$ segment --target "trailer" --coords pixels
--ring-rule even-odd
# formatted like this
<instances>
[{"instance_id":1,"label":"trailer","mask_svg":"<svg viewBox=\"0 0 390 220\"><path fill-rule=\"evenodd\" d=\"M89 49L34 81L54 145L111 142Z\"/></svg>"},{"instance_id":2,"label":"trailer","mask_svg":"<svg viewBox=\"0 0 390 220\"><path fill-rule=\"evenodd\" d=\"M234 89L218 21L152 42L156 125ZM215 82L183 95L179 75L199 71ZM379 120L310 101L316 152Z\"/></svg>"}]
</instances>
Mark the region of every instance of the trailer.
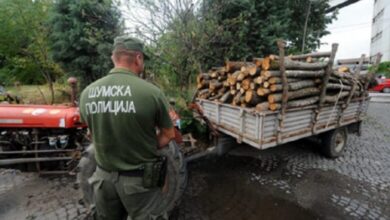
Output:
<instances>
[{"instance_id":1,"label":"trailer","mask_svg":"<svg viewBox=\"0 0 390 220\"><path fill-rule=\"evenodd\" d=\"M232 142L228 140L233 138L239 143L244 143L256 148L262 150L305 138L311 137L315 137L320 139L322 143L322 150L325 156L332 158L341 156L346 146L349 132L360 134L360 127L367 114L368 104L370 98L367 91L369 84L369 80L364 83L361 97L352 97L355 90L355 85L349 94L347 99L341 99L341 90L339 94L332 96L336 100L332 103L325 101L327 91L326 86L333 70L341 67L354 70L352 74L357 75L364 74L368 79L373 78L374 70L380 64L381 54L368 58L363 55L359 58L341 62L334 62L335 54L337 50L337 44L332 44L332 51L327 53L322 52L318 53L289 56L289 59L303 59L315 57L326 57L328 60L326 64L327 66L319 87L321 91L319 99L313 104L296 107L288 106L289 89L289 85L287 81L284 50L285 45L282 41L278 42L279 52L279 70L281 75L283 86L282 102L280 110L257 110L257 108L248 108L228 103L224 103L217 99L216 100L206 99L201 96L196 99L197 104L201 110L199 111L207 121L211 124L214 129L223 134L218 139L216 150L220 155L228 151L232 144ZM373 70L369 70L369 65L373 65ZM305 63L300 63L302 67Z\"/></svg>"},{"instance_id":2,"label":"trailer","mask_svg":"<svg viewBox=\"0 0 390 220\"><path fill-rule=\"evenodd\" d=\"M236 139L237 143L245 143L260 150L266 149L305 138L316 136L322 138L323 148L323 153L328 157L334 158L340 156L345 148L347 141L349 132L360 134L360 130L361 122L366 118L369 98L366 98L352 101L346 108L345 103L341 103L334 105L324 106L318 110L318 106L314 105L303 108L290 109L286 111L284 118L281 116L281 112L268 111L264 112L257 112L252 109L239 107L201 99L197 100L198 105L202 107L203 113L218 131ZM221 148L226 148L226 138L220 138L218 147ZM218 151L227 151L222 149Z\"/></svg>"}]
</instances>

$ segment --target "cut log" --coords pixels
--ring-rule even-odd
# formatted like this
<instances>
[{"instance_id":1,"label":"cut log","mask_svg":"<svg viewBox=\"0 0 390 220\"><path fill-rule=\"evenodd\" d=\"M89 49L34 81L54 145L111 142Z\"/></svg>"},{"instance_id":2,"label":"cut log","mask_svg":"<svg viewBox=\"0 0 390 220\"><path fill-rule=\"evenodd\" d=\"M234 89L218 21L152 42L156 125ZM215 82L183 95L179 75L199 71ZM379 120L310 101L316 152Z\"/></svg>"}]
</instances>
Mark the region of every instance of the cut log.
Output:
<instances>
[{"instance_id":1,"label":"cut log","mask_svg":"<svg viewBox=\"0 0 390 220\"><path fill-rule=\"evenodd\" d=\"M265 88L269 88L270 84L268 81L264 81L263 84L264 89Z\"/></svg>"},{"instance_id":2,"label":"cut log","mask_svg":"<svg viewBox=\"0 0 390 220\"><path fill-rule=\"evenodd\" d=\"M222 82L221 82L217 80L213 80L209 83L209 87L210 91L215 91L219 89L223 86Z\"/></svg>"},{"instance_id":3,"label":"cut log","mask_svg":"<svg viewBox=\"0 0 390 220\"><path fill-rule=\"evenodd\" d=\"M292 60L305 60L309 57L314 58L324 58L329 57L331 56L331 52L314 52L316 53L311 53L296 55L289 55L288 58ZM280 58L276 55L274 55L276 60Z\"/></svg>"},{"instance_id":4,"label":"cut log","mask_svg":"<svg viewBox=\"0 0 390 220\"><path fill-rule=\"evenodd\" d=\"M216 94L212 95L212 96L207 99L213 101L220 99L221 98L223 94Z\"/></svg>"},{"instance_id":5,"label":"cut log","mask_svg":"<svg viewBox=\"0 0 390 220\"><path fill-rule=\"evenodd\" d=\"M239 62L227 61L226 64L225 68L227 72L233 72L241 69L241 67L253 64L249 62Z\"/></svg>"},{"instance_id":6,"label":"cut log","mask_svg":"<svg viewBox=\"0 0 390 220\"><path fill-rule=\"evenodd\" d=\"M252 79L244 79L241 84L241 87L245 90L246 90L250 89L250 85L252 81L250 80Z\"/></svg>"},{"instance_id":7,"label":"cut log","mask_svg":"<svg viewBox=\"0 0 390 220\"><path fill-rule=\"evenodd\" d=\"M316 103L319 101L319 97L317 96L313 96L315 97L311 97L303 99L292 101L288 102L287 105L288 108L292 108L308 106ZM273 103L269 105L269 109L273 111L277 110L281 108L281 104L277 103Z\"/></svg>"},{"instance_id":8,"label":"cut log","mask_svg":"<svg viewBox=\"0 0 390 220\"><path fill-rule=\"evenodd\" d=\"M252 82L250 84L250 89L252 90L256 90L257 86L256 83Z\"/></svg>"},{"instance_id":9,"label":"cut log","mask_svg":"<svg viewBox=\"0 0 390 220\"><path fill-rule=\"evenodd\" d=\"M282 83L282 79L279 77L272 77L267 80L270 84L278 84ZM288 83L290 83L300 81L300 79L294 78L289 78L287 79Z\"/></svg>"},{"instance_id":10,"label":"cut log","mask_svg":"<svg viewBox=\"0 0 390 220\"><path fill-rule=\"evenodd\" d=\"M289 92L288 98L291 100L308 96L318 95L320 93L320 89L318 88L312 87L314 88L306 88L299 90ZM282 93L278 93L276 94L270 94L268 97L268 102L271 103L276 103L281 101L282 99Z\"/></svg>"},{"instance_id":11,"label":"cut log","mask_svg":"<svg viewBox=\"0 0 390 220\"><path fill-rule=\"evenodd\" d=\"M234 96L233 101L234 105L237 105L241 104L241 98L243 94L240 92L236 92L238 93Z\"/></svg>"},{"instance_id":12,"label":"cut log","mask_svg":"<svg viewBox=\"0 0 390 220\"><path fill-rule=\"evenodd\" d=\"M323 70L312 71L308 70L286 70L286 75L287 77L296 78L311 78L322 77L325 73L325 71ZM268 78L273 77L281 77L280 71L263 71L262 74L262 76L268 79Z\"/></svg>"},{"instance_id":13,"label":"cut log","mask_svg":"<svg viewBox=\"0 0 390 220\"><path fill-rule=\"evenodd\" d=\"M264 58L253 58L253 62L257 67L261 67L262 65L262 61L263 63Z\"/></svg>"},{"instance_id":14,"label":"cut log","mask_svg":"<svg viewBox=\"0 0 390 220\"><path fill-rule=\"evenodd\" d=\"M196 79L197 83L198 84L202 84L200 83L204 80L209 80L210 78L210 76L206 73L200 73L197 77Z\"/></svg>"},{"instance_id":15,"label":"cut log","mask_svg":"<svg viewBox=\"0 0 390 220\"><path fill-rule=\"evenodd\" d=\"M333 83L328 83L326 86L327 89L331 89L346 90L351 90L352 88L351 86L339 84Z\"/></svg>"},{"instance_id":16,"label":"cut log","mask_svg":"<svg viewBox=\"0 0 390 220\"><path fill-rule=\"evenodd\" d=\"M258 104L257 104L255 108L256 111L258 112L267 111L269 108L269 103L267 102L263 102Z\"/></svg>"},{"instance_id":17,"label":"cut log","mask_svg":"<svg viewBox=\"0 0 390 220\"><path fill-rule=\"evenodd\" d=\"M254 80L255 83L259 85L261 85L263 83L264 79L262 76L258 76L260 77L256 77Z\"/></svg>"},{"instance_id":18,"label":"cut log","mask_svg":"<svg viewBox=\"0 0 390 220\"><path fill-rule=\"evenodd\" d=\"M245 79L245 76L246 78L249 74L249 72L245 71L240 71L240 72L237 77L236 79L237 81L241 81Z\"/></svg>"},{"instance_id":19,"label":"cut log","mask_svg":"<svg viewBox=\"0 0 390 220\"><path fill-rule=\"evenodd\" d=\"M265 96L269 94L270 94L271 91L269 89L263 88L258 88L257 91L257 95L261 96Z\"/></svg>"},{"instance_id":20,"label":"cut log","mask_svg":"<svg viewBox=\"0 0 390 220\"><path fill-rule=\"evenodd\" d=\"M208 80L203 80L201 83L197 84L197 89L199 90L204 88L208 88L209 86L210 81Z\"/></svg>"},{"instance_id":21,"label":"cut log","mask_svg":"<svg viewBox=\"0 0 390 220\"><path fill-rule=\"evenodd\" d=\"M258 68L254 65L252 66L247 67L247 71L249 72L249 75L254 76L260 74L261 71L260 68Z\"/></svg>"},{"instance_id":22,"label":"cut log","mask_svg":"<svg viewBox=\"0 0 390 220\"><path fill-rule=\"evenodd\" d=\"M229 76L228 75L228 79L227 80L230 85L234 85L236 84L238 75L242 72L241 71L237 71L235 72Z\"/></svg>"},{"instance_id":23,"label":"cut log","mask_svg":"<svg viewBox=\"0 0 390 220\"><path fill-rule=\"evenodd\" d=\"M307 63L303 62L295 61L289 59L285 59L284 64L286 68L286 69L293 70L291 69L298 70L318 70L326 68L328 66L328 62Z\"/></svg>"},{"instance_id":24,"label":"cut log","mask_svg":"<svg viewBox=\"0 0 390 220\"><path fill-rule=\"evenodd\" d=\"M209 74L212 79L217 79L219 75L220 74L216 71L212 72Z\"/></svg>"},{"instance_id":25,"label":"cut log","mask_svg":"<svg viewBox=\"0 0 390 220\"><path fill-rule=\"evenodd\" d=\"M255 91L251 90L247 90L249 91L246 91L245 96L245 102L251 105L255 105L262 101L263 101L265 100L261 98L261 97L257 95Z\"/></svg>"},{"instance_id":26,"label":"cut log","mask_svg":"<svg viewBox=\"0 0 390 220\"><path fill-rule=\"evenodd\" d=\"M233 96L230 92L230 91L227 92L218 100L222 103L226 103L231 102L231 100Z\"/></svg>"},{"instance_id":27,"label":"cut log","mask_svg":"<svg viewBox=\"0 0 390 220\"><path fill-rule=\"evenodd\" d=\"M217 79L220 81L223 81L227 79L227 76L225 75L220 75L220 77L219 75Z\"/></svg>"},{"instance_id":28,"label":"cut log","mask_svg":"<svg viewBox=\"0 0 390 220\"><path fill-rule=\"evenodd\" d=\"M273 61L270 57L266 57L266 59L265 57L262 63L262 69L265 70L274 70L279 68L279 64L278 61L274 60Z\"/></svg>"},{"instance_id":29,"label":"cut log","mask_svg":"<svg viewBox=\"0 0 390 220\"><path fill-rule=\"evenodd\" d=\"M348 96L351 93L346 91L347 92L343 92L333 95L326 95L325 98L325 102L330 103L335 103L336 101L340 101L344 98Z\"/></svg>"},{"instance_id":30,"label":"cut log","mask_svg":"<svg viewBox=\"0 0 390 220\"><path fill-rule=\"evenodd\" d=\"M316 86L316 85L315 81L311 80L302 80L304 81L300 81L292 83L288 84L289 90L298 90L304 88L312 87ZM270 90L273 92L282 91L282 89L283 89L281 84L275 84L270 86Z\"/></svg>"}]
</instances>

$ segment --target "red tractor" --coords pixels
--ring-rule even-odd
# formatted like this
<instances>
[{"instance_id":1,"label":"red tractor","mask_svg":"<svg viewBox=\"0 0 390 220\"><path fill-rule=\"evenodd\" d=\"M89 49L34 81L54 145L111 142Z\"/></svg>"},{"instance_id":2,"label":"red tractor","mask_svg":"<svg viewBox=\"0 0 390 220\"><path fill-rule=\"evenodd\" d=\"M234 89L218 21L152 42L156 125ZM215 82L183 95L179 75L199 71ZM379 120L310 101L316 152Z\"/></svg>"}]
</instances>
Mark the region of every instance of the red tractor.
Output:
<instances>
[{"instance_id":1,"label":"red tractor","mask_svg":"<svg viewBox=\"0 0 390 220\"><path fill-rule=\"evenodd\" d=\"M80 117L78 107L74 104L75 96L76 80L72 77L69 81L72 86L72 103L70 106L62 105L26 105L4 104L0 104L0 166L9 166L18 164L22 164L22 169L33 169L43 173L63 173L68 172L76 167L80 154L88 142L86 140L86 133L87 129L85 124L80 123ZM31 164L35 165L32 168Z\"/></svg>"}]
</instances>

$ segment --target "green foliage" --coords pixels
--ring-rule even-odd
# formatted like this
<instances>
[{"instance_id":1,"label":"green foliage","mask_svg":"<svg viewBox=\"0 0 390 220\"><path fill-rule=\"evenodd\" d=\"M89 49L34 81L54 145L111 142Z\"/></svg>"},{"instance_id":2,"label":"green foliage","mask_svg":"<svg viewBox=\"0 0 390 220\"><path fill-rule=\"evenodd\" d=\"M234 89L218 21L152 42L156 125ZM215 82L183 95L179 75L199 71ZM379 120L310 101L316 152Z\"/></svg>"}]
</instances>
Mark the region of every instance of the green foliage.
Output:
<instances>
[{"instance_id":1,"label":"green foliage","mask_svg":"<svg viewBox=\"0 0 390 220\"><path fill-rule=\"evenodd\" d=\"M48 53L48 30L45 25L48 15L48 11L51 6L51 1L47 0L0 0L0 25L2 29L0 33L0 81L10 84L15 81L20 81L26 84L36 83L40 84L46 81L52 81L63 73L59 67L50 57Z\"/></svg>"},{"instance_id":2,"label":"green foliage","mask_svg":"<svg viewBox=\"0 0 390 220\"><path fill-rule=\"evenodd\" d=\"M264 1L250 0L220 0L184 1L186 4L171 5L170 0L152 1L142 1L134 0L142 10L151 15L149 20L139 21L135 29L136 34L151 42L149 49L154 55L148 69L167 90L171 91L173 87L180 88L175 92L180 97L190 97L184 93L189 90L196 74L203 72L214 66L222 66L226 60L250 60L254 57L258 57L278 53L276 39L283 39L287 41L288 53L296 53L302 51L303 37L303 32L309 7L309 0L268 0ZM326 15L325 10L329 7L327 1L312 1L307 22L307 31L304 52L312 51L320 47L320 38L327 34L326 27L334 19L335 15Z\"/></svg>"},{"instance_id":3,"label":"green foliage","mask_svg":"<svg viewBox=\"0 0 390 220\"><path fill-rule=\"evenodd\" d=\"M278 53L276 43L276 39L285 39L288 43L289 53L301 51L304 27L309 4L309 0L268 0L264 1L248 0L244 1L230 0L205 0L204 7L210 9L205 12L207 19L216 20L223 29L224 35L221 41L225 44L216 46L224 49L223 53L215 53L211 56L227 59L244 60L254 57ZM326 15L325 9L329 7L327 1L312 1L308 21L305 52L316 50L320 45L320 38L327 34L326 25L332 22L336 15Z\"/></svg>"},{"instance_id":4,"label":"green foliage","mask_svg":"<svg viewBox=\"0 0 390 220\"><path fill-rule=\"evenodd\" d=\"M50 21L51 33L50 37L52 45L52 54L54 59L62 65L69 75L75 75L81 77L82 81L82 87L96 80L106 74L112 66L110 57L112 48L113 39L121 33L120 13L111 0L81 0L77 1L69 0L59 0L55 2L53 11L50 17Z\"/></svg>"},{"instance_id":5,"label":"green foliage","mask_svg":"<svg viewBox=\"0 0 390 220\"><path fill-rule=\"evenodd\" d=\"M386 61L388 62L383 62L379 64L377 71L377 74L381 74L386 76L386 78L390 78L390 61Z\"/></svg>"},{"instance_id":6,"label":"green foliage","mask_svg":"<svg viewBox=\"0 0 390 220\"><path fill-rule=\"evenodd\" d=\"M208 127L203 124L198 120L193 117L193 112L187 109L185 110L180 111L181 123L181 129L180 129L183 135L184 134L191 133L197 139L208 140L209 130L208 132Z\"/></svg>"}]
</instances>

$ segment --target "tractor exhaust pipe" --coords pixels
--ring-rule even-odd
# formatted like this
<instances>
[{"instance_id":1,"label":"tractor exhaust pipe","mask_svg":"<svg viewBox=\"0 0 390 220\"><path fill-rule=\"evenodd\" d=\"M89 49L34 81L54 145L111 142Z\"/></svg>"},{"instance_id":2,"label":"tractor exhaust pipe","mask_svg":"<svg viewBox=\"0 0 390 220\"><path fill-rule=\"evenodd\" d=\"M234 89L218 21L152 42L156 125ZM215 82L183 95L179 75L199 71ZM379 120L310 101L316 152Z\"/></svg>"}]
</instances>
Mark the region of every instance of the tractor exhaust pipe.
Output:
<instances>
[{"instance_id":1,"label":"tractor exhaust pipe","mask_svg":"<svg viewBox=\"0 0 390 220\"><path fill-rule=\"evenodd\" d=\"M78 82L76 78L74 77L69 77L67 81L68 83L71 87L71 100L72 106L77 106L76 98L77 90L77 82Z\"/></svg>"}]
</instances>

